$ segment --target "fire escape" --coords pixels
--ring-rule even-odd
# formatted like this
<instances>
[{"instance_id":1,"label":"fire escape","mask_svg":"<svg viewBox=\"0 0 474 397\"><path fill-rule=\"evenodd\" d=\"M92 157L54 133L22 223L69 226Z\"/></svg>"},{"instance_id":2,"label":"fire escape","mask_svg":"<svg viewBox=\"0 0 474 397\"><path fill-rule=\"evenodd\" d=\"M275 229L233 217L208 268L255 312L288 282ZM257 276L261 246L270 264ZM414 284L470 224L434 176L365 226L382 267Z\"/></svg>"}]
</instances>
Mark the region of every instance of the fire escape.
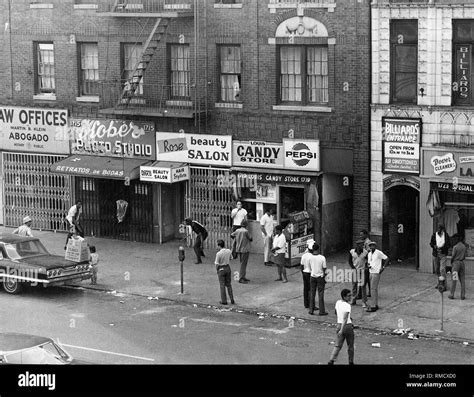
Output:
<instances>
[{"instance_id":1,"label":"fire escape","mask_svg":"<svg viewBox=\"0 0 474 397\"><path fill-rule=\"evenodd\" d=\"M145 74L153 58L159 51L159 46L171 22L179 18L194 18L193 5L193 0L104 0L97 12L104 16L116 18L148 18L147 23L153 20L153 26L149 32L141 34L137 42L144 42L141 48L137 48L139 55L132 70L122 70L120 82L103 82L101 90L101 113L121 115L141 115L161 117L194 118L198 110L193 104L191 91L193 90L189 81L181 85L173 84L144 84L144 78Z\"/></svg>"}]
</instances>

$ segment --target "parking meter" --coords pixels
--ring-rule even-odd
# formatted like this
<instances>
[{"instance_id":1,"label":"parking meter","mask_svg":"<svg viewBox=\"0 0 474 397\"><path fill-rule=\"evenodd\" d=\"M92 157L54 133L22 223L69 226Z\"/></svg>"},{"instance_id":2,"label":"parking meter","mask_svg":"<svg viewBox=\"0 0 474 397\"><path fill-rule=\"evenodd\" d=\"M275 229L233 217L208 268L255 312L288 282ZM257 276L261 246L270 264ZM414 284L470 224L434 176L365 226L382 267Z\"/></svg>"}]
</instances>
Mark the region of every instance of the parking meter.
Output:
<instances>
[{"instance_id":1,"label":"parking meter","mask_svg":"<svg viewBox=\"0 0 474 397\"><path fill-rule=\"evenodd\" d=\"M185 260L185 251L183 246L180 246L178 249L178 258L180 262L181 260L181 262Z\"/></svg>"},{"instance_id":2,"label":"parking meter","mask_svg":"<svg viewBox=\"0 0 474 397\"><path fill-rule=\"evenodd\" d=\"M444 293L447 289L446 284L446 280L444 276L439 276L438 279L438 283L437 288L440 293Z\"/></svg>"},{"instance_id":3,"label":"parking meter","mask_svg":"<svg viewBox=\"0 0 474 397\"><path fill-rule=\"evenodd\" d=\"M179 246L178 251L178 258L180 262L181 278L181 294L185 293L184 292L184 275L183 262L185 259L185 251L183 246Z\"/></svg>"}]
</instances>

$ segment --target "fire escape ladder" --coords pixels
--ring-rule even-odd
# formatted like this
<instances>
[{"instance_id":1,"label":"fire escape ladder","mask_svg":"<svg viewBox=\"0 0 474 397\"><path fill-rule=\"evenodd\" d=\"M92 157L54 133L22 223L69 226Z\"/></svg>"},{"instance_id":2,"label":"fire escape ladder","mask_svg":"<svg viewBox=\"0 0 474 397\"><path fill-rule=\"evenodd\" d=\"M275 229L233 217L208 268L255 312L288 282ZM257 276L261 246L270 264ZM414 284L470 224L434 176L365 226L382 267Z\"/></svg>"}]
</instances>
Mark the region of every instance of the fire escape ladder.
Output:
<instances>
[{"instance_id":1,"label":"fire escape ladder","mask_svg":"<svg viewBox=\"0 0 474 397\"><path fill-rule=\"evenodd\" d=\"M125 82L120 99L119 100L118 106L127 106L135 95L136 92L143 78L144 74L156 51L169 23L169 18L158 18L150 34L142 48L142 53L140 59L135 67L134 71L130 78ZM163 28L162 30L158 31L159 26Z\"/></svg>"}]
</instances>

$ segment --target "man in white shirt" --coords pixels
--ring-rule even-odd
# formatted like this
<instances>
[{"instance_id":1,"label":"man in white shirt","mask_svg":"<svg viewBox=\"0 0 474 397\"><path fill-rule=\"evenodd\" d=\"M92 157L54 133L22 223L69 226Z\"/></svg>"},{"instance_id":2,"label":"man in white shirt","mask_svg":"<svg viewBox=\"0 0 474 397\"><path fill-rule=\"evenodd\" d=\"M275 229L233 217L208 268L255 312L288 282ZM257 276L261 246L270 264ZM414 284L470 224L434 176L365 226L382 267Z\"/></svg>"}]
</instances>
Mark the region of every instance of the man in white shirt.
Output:
<instances>
[{"instance_id":1,"label":"man in white shirt","mask_svg":"<svg viewBox=\"0 0 474 397\"><path fill-rule=\"evenodd\" d=\"M364 240L360 239L356 241L356 247L350 250L348 259L349 265L353 270L352 291L352 298L351 305L355 305L357 297L358 291L360 291L363 304L362 305L363 308L367 308L367 302L366 285L367 283L365 271L367 266L367 258L368 252L364 248Z\"/></svg>"},{"instance_id":2,"label":"man in white shirt","mask_svg":"<svg viewBox=\"0 0 474 397\"><path fill-rule=\"evenodd\" d=\"M344 341L347 341L348 351L348 357L349 365L354 365L354 332L351 317L351 306L349 303L352 298L351 290L345 289L341 290L341 296L342 300L338 300L335 306L337 318L337 341L330 358L328 364L333 365L343 345Z\"/></svg>"},{"instance_id":3,"label":"man in white shirt","mask_svg":"<svg viewBox=\"0 0 474 397\"><path fill-rule=\"evenodd\" d=\"M242 202L238 201L236 205L236 208L233 209L231 213L231 217L233 221L232 232L235 232L241 226L242 222L242 221L247 220L247 212L242 206Z\"/></svg>"},{"instance_id":4,"label":"man in white shirt","mask_svg":"<svg viewBox=\"0 0 474 397\"><path fill-rule=\"evenodd\" d=\"M304 307L309 310L310 304L310 287L311 267L312 249L312 244L308 249L308 251L303 254L300 261L303 280L303 293ZM314 239L313 242L314 244Z\"/></svg>"},{"instance_id":5,"label":"man in white shirt","mask_svg":"<svg viewBox=\"0 0 474 397\"><path fill-rule=\"evenodd\" d=\"M270 256L272 245L272 239L274 224L274 209L267 209L262 217L261 216L260 222L263 240L264 240L264 266L271 266L270 261Z\"/></svg>"},{"instance_id":6,"label":"man in white shirt","mask_svg":"<svg viewBox=\"0 0 474 397\"><path fill-rule=\"evenodd\" d=\"M309 314L314 316L314 309L318 310L315 306L315 300L316 290L318 292L319 314L320 316L329 315L325 310L324 295L325 286L326 264L326 258L322 255L319 252L320 247L318 243L314 243L312 249L312 255L309 260L311 269L310 280L310 303Z\"/></svg>"},{"instance_id":7,"label":"man in white shirt","mask_svg":"<svg viewBox=\"0 0 474 397\"><path fill-rule=\"evenodd\" d=\"M66 240L66 245L64 249L66 249L67 244L69 240L74 233L77 233L79 236L84 237L82 226L80 224L80 217L82 213L82 204L81 200L77 200L75 204L70 208L66 217L68 224L68 234Z\"/></svg>"},{"instance_id":8,"label":"man in white shirt","mask_svg":"<svg viewBox=\"0 0 474 397\"><path fill-rule=\"evenodd\" d=\"M215 260L215 264L219 281L221 298L220 304L227 305L226 287L231 303L231 304L235 304L231 282L231 270L230 266L231 250L227 248L225 248L225 244L223 240L218 240L217 243L219 251L217 252Z\"/></svg>"},{"instance_id":9,"label":"man in white shirt","mask_svg":"<svg viewBox=\"0 0 474 397\"><path fill-rule=\"evenodd\" d=\"M369 244L370 250L367 257L368 261L369 272L373 295L374 305L369 307L366 312L374 312L379 309L378 304L378 288L380 276L384 269L389 258L381 251L376 249L376 242L372 241Z\"/></svg>"},{"instance_id":10,"label":"man in white shirt","mask_svg":"<svg viewBox=\"0 0 474 397\"><path fill-rule=\"evenodd\" d=\"M27 216L23 218L23 224L12 232L14 234L18 234L19 236L26 237L33 237L33 235L30 227L32 223L32 219L28 216Z\"/></svg>"},{"instance_id":11,"label":"man in white shirt","mask_svg":"<svg viewBox=\"0 0 474 397\"><path fill-rule=\"evenodd\" d=\"M285 260L286 246L286 238L283 233L283 229L281 225L276 225L274 231L275 229L275 235L273 239L272 248L271 252L273 253L274 257L274 262L278 268L278 278L274 281L281 281L284 283L288 282L287 278L285 265L286 259Z\"/></svg>"}]
</instances>

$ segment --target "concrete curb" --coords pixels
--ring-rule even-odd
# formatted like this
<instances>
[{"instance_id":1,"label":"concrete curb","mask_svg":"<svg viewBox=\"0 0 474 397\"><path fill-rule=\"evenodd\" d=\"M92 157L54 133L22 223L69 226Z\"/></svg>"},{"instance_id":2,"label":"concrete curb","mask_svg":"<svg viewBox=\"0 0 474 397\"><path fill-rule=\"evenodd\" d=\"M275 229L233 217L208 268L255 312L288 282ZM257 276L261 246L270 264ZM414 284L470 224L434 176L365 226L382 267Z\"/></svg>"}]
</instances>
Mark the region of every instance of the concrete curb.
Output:
<instances>
[{"instance_id":1,"label":"concrete curb","mask_svg":"<svg viewBox=\"0 0 474 397\"><path fill-rule=\"evenodd\" d=\"M296 322L301 322L316 323L335 328L334 322L325 321L316 317L309 319L283 313L273 313L265 312L260 309L246 308L238 306L220 306L176 298L164 297L154 297L154 299L169 302L178 303L184 306L191 306L208 309L217 309L225 307L225 311L230 311L238 313L242 313L259 316L277 318L289 321L292 319ZM468 347L474 348L474 340L470 339L443 336L424 333L415 333L420 339L441 340L453 343L469 343ZM139 293L131 292L125 292L104 288L72 284L66 286L75 289L85 289L108 293L114 291L124 295L148 298L150 296ZM398 336L392 334L392 329L361 326L355 325L355 329L358 329L387 335Z\"/></svg>"}]
</instances>

